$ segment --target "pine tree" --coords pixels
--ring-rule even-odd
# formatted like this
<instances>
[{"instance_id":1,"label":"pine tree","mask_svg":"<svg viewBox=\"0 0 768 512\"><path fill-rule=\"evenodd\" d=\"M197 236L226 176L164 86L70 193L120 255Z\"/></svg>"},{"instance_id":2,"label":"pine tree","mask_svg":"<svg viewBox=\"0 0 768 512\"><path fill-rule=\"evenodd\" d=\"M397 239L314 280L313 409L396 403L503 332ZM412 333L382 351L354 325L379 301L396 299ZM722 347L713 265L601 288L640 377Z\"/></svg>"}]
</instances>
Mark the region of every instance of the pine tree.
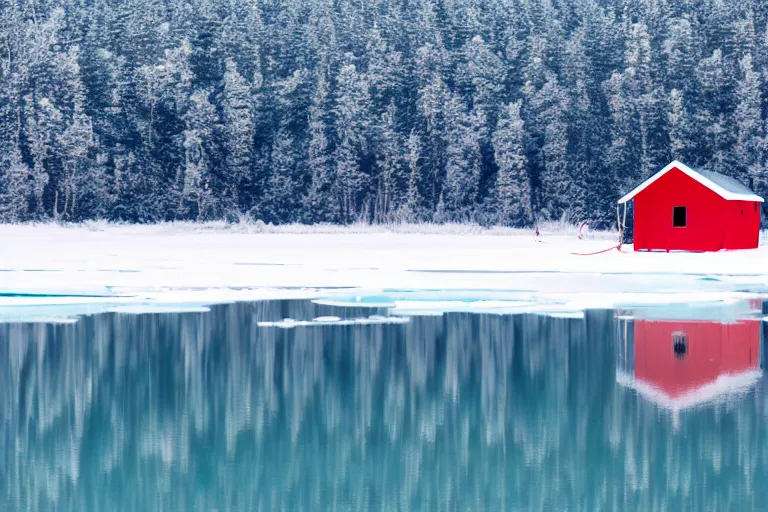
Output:
<instances>
[{"instance_id":1,"label":"pine tree","mask_svg":"<svg viewBox=\"0 0 768 512\"><path fill-rule=\"evenodd\" d=\"M568 123L568 160L569 166L568 181L572 182L569 192L569 209L575 219L588 220L594 225L599 225L604 219L609 201L612 208L613 202L605 182L598 173L601 163L598 156L601 152L601 143L604 132L600 119L599 107L593 99L596 92L596 84L593 80L594 71L587 55L586 42L588 38L586 28L576 31L566 43L565 51L567 63L563 70L563 86L566 90L569 108Z\"/></svg>"},{"instance_id":2,"label":"pine tree","mask_svg":"<svg viewBox=\"0 0 768 512\"><path fill-rule=\"evenodd\" d=\"M341 223L350 223L357 220L361 220L360 216L365 213L362 209L361 196L367 185L367 178L360 170L360 165L354 145L349 136L345 136L338 145L335 152L335 168L336 182L335 187L337 192Z\"/></svg>"},{"instance_id":3,"label":"pine tree","mask_svg":"<svg viewBox=\"0 0 768 512\"><path fill-rule=\"evenodd\" d=\"M181 196L180 214L184 215L188 211L198 221L216 216L216 200L213 180L211 173L210 148L214 126L217 118L216 111L209 99L211 94L210 90L198 90L193 93L189 99L188 109L185 115L184 148L183 186Z\"/></svg>"},{"instance_id":4,"label":"pine tree","mask_svg":"<svg viewBox=\"0 0 768 512\"><path fill-rule=\"evenodd\" d=\"M370 124L366 114L370 111L368 85L364 78L351 63L342 66L337 77L337 89L335 110L336 118L336 131L339 142L336 147L334 158L336 170L336 185L341 221L347 223L357 220L364 214L365 193L369 183L368 176L361 170L361 161L366 148Z\"/></svg>"},{"instance_id":5,"label":"pine tree","mask_svg":"<svg viewBox=\"0 0 768 512\"><path fill-rule=\"evenodd\" d=\"M542 147L543 171L541 179L541 205L546 217L557 219L569 213L572 199L577 196L573 193L576 185L569 179L570 169L568 159L568 125L562 113L568 110L567 98L557 82L549 82L542 90L541 94L551 98L551 103L541 114L541 120L545 123L544 134L544 143Z\"/></svg>"},{"instance_id":6,"label":"pine tree","mask_svg":"<svg viewBox=\"0 0 768 512\"><path fill-rule=\"evenodd\" d=\"M694 164L713 171L730 175L733 167L731 160L730 149L733 145L733 138L728 126L728 119L731 108L731 97L728 93L729 85L729 79L722 51L716 48L710 56L702 59L697 65L696 74L699 85L699 96L696 102L695 131L698 135L696 148L697 160Z\"/></svg>"},{"instance_id":7,"label":"pine tree","mask_svg":"<svg viewBox=\"0 0 768 512\"><path fill-rule=\"evenodd\" d=\"M421 170L421 138L412 131L406 142L406 146L407 152L405 158L408 168L408 185L406 199L401 211L401 217L407 221L412 222L417 222L425 219L426 206L424 198L421 192L422 183Z\"/></svg>"},{"instance_id":8,"label":"pine tree","mask_svg":"<svg viewBox=\"0 0 768 512\"><path fill-rule=\"evenodd\" d=\"M402 159L402 143L395 127L396 108L393 101L387 111L383 113L376 129L377 134L376 147L376 173L378 177L374 217L377 222L385 222L390 219L391 213L397 209L403 197L405 178Z\"/></svg>"},{"instance_id":9,"label":"pine tree","mask_svg":"<svg viewBox=\"0 0 768 512\"><path fill-rule=\"evenodd\" d=\"M473 219L479 191L481 166L481 130L485 122L482 112L474 111L470 113L456 93L450 96L445 108L445 118L446 174L442 194L444 220L457 221L467 221Z\"/></svg>"},{"instance_id":10,"label":"pine tree","mask_svg":"<svg viewBox=\"0 0 768 512\"><path fill-rule=\"evenodd\" d=\"M736 143L734 149L735 162L737 166L736 177L744 182L756 185L760 179L760 189L765 187L764 176L764 152L766 140L765 127L762 116L761 107L760 79L758 73L753 69L751 56L748 52L740 61L741 75L736 92L737 105L734 114L734 123L736 127Z\"/></svg>"},{"instance_id":11,"label":"pine tree","mask_svg":"<svg viewBox=\"0 0 768 512\"><path fill-rule=\"evenodd\" d=\"M567 156L568 140L568 128L564 115L569 109L568 98L553 73L547 70L541 88L536 88L533 82L529 81L524 90L527 98L529 114L531 121L528 156L538 177L539 190L536 198L534 216L551 219L560 219L567 211L570 204L572 183L568 178L570 169Z\"/></svg>"},{"instance_id":12,"label":"pine tree","mask_svg":"<svg viewBox=\"0 0 768 512\"><path fill-rule=\"evenodd\" d=\"M224 126L224 145L225 159L224 164L227 170L227 189L224 193L232 203L231 208L239 208L241 205L238 198L238 192L250 175L254 136L254 110L249 85L237 70L234 60L230 58L225 61L226 69L223 80L222 114Z\"/></svg>"},{"instance_id":13,"label":"pine tree","mask_svg":"<svg viewBox=\"0 0 768 512\"><path fill-rule=\"evenodd\" d=\"M262 217L264 221L277 224L295 222L299 220L299 213L300 196L297 178L297 156L295 152L295 142L287 130L282 128L275 137L271 153L271 174L267 182L267 194L262 201Z\"/></svg>"},{"instance_id":14,"label":"pine tree","mask_svg":"<svg viewBox=\"0 0 768 512\"><path fill-rule=\"evenodd\" d=\"M496 205L499 223L503 225L516 226L528 226L532 220L531 193L530 181L525 153L525 138L524 122L521 117L521 100L508 105L501 115L493 136L493 143L495 159L499 169L496 184Z\"/></svg>"},{"instance_id":15,"label":"pine tree","mask_svg":"<svg viewBox=\"0 0 768 512\"><path fill-rule=\"evenodd\" d=\"M445 135L446 125L444 117L444 108L448 101L450 95L442 74L446 58L442 49L429 44L418 49L416 59L417 68L416 79L418 86L416 102L417 117L418 121L417 130L422 139L423 178L426 182L423 191L431 211L435 211L437 207L444 177L446 156L445 151Z\"/></svg>"},{"instance_id":16,"label":"pine tree","mask_svg":"<svg viewBox=\"0 0 768 512\"><path fill-rule=\"evenodd\" d=\"M62 161L62 171L57 181L55 208L55 215L70 219L79 217L78 202L85 184L92 179L91 173L93 162L90 157L90 153L95 144L92 122L85 112L86 92L82 81L78 62L79 48L74 47L57 61L57 67L61 75L59 79L66 84L68 95L68 107L65 113L65 126L57 141Z\"/></svg>"},{"instance_id":17,"label":"pine tree","mask_svg":"<svg viewBox=\"0 0 768 512\"><path fill-rule=\"evenodd\" d=\"M691 145L690 140L690 117L686 107L683 91L675 89L670 90L668 117L670 149L671 158L685 162L690 161L688 157Z\"/></svg>"},{"instance_id":18,"label":"pine tree","mask_svg":"<svg viewBox=\"0 0 768 512\"><path fill-rule=\"evenodd\" d=\"M53 207L47 208L44 195L50 180L51 157L55 149L53 140L54 134L63 130L62 125L63 117L61 112L46 97L36 101L33 96L25 96L24 101L26 122L25 129L25 136L28 143L28 147L33 163L31 171L32 203L32 209L36 218L42 218L47 215L53 216Z\"/></svg>"},{"instance_id":19,"label":"pine tree","mask_svg":"<svg viewBox=\"0 0 768 512\"><path fill-rule=\"evenodd\" d=\"M632 133L632 114L629 95L625 86L625 79L621 73L616 72L603 84L610 114L610 143L604 154L604 168L611 170L611 175L605 177L614 181L618 190L630 190L637 181L638 170L641 163L636 159L636 154L633 150L631 137Z\"/></svg>"},{"instance_id":20,"label":"pine tree","mask_svg":"<svg viewBox=\"0 0 768 512\"><path fill-rule=\"evenodd\" d=\"M13 223L28 220L29 216L30 182L30 169L22 160L21 153L16 145L10 153L3 158L0 168L0 222L9 222Z\"/></svg>"},{"instance_id":21,"label":"pine tree","mask_svg":"<svg viewBox=\"0 0 768 512\"><path fill-rule=\"evenodd\" d=\"M673 18L667 21L666 39L663 44L663 52L667 59L665 69L667 82L673 84L674 89L689 92L693 89L695 81L690 79L694 76L696 62L699 57L692 26L690 20L685 17L680 18Z\"/></svg>"},{"instance_id":22,"label":"pine tree","mask_svg":"<svg viewBox=\"0 0 768 512\"><path fill-rule=\"evenodd\" d=\"M633 182L651 174L655 167L654 162L659 159L659 152L665 149L655 143L653 126L659 122L658 113L655 107L658 102L659 91L654 87L652 72L651 38L646 25L642 23L635 23L631 25L625 56L625 68L623 72L624 86L629 97L634 99L627 104L629 108L632 121L635 125L633 145L636 151L635 160L637 166L630 175Z\"/></svg>"},{"instance_id":23,"label":"pine tree","mask_svg":"<svg viewBox=\"0 0 768 512\"><path fill-rule=\"evenodd\" d=\"M310 185L307 194L303 200L303 220L308 223L317 222L334 222L338 217L337 203L332 198L333 177L330 162L327 115L326 110L328 106L328 86L326 77L324 72L321 70L317 73L316 88L312 103L309 109L309 125L308 170L310 177Z\"/></svg>"},{"instance_id":24,"label":"pine tree","mask_svg":"<svg viewBox=\"0 0 768 512\"><path fill-rule=\"evenodd\" d=\"M487 115L494 112L504 87L504 66L499 56L495 54L482 37L478 35L472 38L466 45L463 50L465 62L459 72L459 79L468 88L473 99L473 107L480 109Z\"/></svg>"},{"instance_id":25,"label":"pine tree","mask_svg":"<svg viewBox=\"0 0 768 512\"><path fill-rule=\"evenodd\" d=\"M390 103L398 97L397 93L401 86L402 77L398 73L402 57L400 53L391 50L379 27L375 25L369 32L365 53L367 61L366 80L369 85L370 93L376 109L380 112L387 108Z\"/></svg>"}]
</instances>

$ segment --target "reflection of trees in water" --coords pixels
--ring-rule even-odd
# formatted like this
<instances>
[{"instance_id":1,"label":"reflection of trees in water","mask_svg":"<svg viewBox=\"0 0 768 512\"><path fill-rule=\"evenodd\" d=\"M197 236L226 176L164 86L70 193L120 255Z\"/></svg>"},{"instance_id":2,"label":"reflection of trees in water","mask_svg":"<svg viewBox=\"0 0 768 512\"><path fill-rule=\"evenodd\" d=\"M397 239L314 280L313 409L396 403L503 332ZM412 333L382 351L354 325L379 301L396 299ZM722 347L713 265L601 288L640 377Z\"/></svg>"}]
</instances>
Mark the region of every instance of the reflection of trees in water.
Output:
<instances>
[{"instance_id":1,"label":"reflection of trees in water","mask_svg":"<svg viewBox=\"0 0 768 512\"><path fill-rule=\"evenodd\" d=\"M676 431L668 415L615 384L612 313L592 312L584 320L466 315L414 318L410 324L286 329L257 328L256 321L340 313L300 301L216 307L210 314L139 316L102 315L61 326L0 325L0 506L7 511L32 505L69 509L154 508L236 510L281 507L376 509L584 508L651 508L667 501L669 509L725 507L731 499L748 508L766 498L759 481L767 476L763 393L752 393L744 404L712 406L696 413L683 413ZM348 311L349 316L368 315L370 310Z\"/></svg>"}]
</instances>

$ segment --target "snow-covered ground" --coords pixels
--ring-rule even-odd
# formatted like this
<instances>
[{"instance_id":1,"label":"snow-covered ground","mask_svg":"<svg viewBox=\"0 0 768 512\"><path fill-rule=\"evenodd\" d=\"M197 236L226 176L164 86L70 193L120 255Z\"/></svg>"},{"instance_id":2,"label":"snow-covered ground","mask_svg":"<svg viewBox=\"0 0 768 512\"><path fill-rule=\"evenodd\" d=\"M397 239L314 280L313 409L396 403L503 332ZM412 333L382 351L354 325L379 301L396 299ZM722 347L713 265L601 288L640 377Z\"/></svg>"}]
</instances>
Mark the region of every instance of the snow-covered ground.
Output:
<instances>
[{"instance_id":1,"label":"snow-covered ground","mask_svg":"<svg viewBox=\"0 0 768 512\"><path fill-rule=\"evenodd\" d=\"M612 251L588 257L574 254L595 252L616 245L615 234L595 233L581 241L571 232L560 234L544 233L540 242L528 231L470 230L462 234L440 234L440 230L375 231L335 229L303 232L258 233L174 226L4 226L0 226L0 319L23 316L63 316L102 311L143 312L149 307L201 309L206 304L236 300L283 298L310 298L342 303L387 304L404 313L452 310L508 311L527 308L567 316L585 307L606 307L663 302L715 301L761 294L768 289L768 245L757 250L699 254L677 253L640 253Z\"/></svg>"}]
</instances>

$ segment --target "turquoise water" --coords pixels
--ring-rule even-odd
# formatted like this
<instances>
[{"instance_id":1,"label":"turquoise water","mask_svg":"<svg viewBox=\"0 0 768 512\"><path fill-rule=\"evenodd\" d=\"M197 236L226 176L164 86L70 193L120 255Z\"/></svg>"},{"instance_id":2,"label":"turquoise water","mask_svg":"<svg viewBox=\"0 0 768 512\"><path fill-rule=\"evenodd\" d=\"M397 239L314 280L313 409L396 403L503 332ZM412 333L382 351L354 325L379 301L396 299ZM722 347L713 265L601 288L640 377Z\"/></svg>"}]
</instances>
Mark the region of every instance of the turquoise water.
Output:
<instances>
[{"instance_id":1,"label":"turquoise water","mask_svg":"<svg viewBox=\"0 0 768 512\"><path fill-rule=\"evenodd\" d=\"M765 381L760 375L744 387L688 409L672 410L623 382L621 376L633 372L631 353L642 341L631 337L633 317L625 312L589 311L583 319L458 313L413 318L407 324L313 325L288 329L259 326L259 322L326 317L355 318L389 314L384 308L322 306L299 300L217 306L209 313L90 316L70 325L0 324L0 510L307 510L752 510L768 507L768 404Z\"/></svg>"}]
</instances>

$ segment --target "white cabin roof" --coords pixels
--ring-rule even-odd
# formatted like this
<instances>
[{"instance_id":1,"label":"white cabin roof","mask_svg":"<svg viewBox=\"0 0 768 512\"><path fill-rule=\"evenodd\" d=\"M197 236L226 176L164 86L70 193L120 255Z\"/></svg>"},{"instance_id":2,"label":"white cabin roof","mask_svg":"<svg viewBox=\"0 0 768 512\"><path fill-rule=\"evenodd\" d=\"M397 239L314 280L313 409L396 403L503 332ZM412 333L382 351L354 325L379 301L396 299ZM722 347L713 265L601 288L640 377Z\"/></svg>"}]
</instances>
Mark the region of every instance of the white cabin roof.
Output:
<instances>
[{"instance_id":1,"label":"white cabin roof","mask_svg":"<svg viewBox=\"0 0 768 512\"><path fill-rule=\"evenodd\" d=\"M679 170L727 200L749 201L756 202L764 202L763 198L757 195L750 189L736 179L711 171L697 171L692 169L679 161L675 160L654 175L646 180L618 201L619 204L623 204L631 200L638 194L674 168Z\"/></svg>"}]
</instances>

